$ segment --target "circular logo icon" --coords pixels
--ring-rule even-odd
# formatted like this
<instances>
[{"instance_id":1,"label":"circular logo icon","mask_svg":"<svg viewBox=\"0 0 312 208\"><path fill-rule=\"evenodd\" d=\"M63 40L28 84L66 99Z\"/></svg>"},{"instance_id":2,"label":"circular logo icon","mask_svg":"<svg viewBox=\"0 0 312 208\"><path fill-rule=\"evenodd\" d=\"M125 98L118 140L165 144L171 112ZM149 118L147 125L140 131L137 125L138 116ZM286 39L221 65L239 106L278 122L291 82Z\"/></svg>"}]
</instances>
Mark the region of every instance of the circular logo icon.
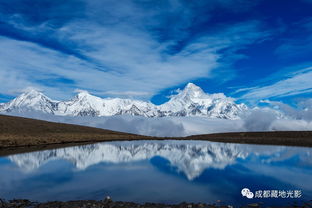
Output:
<instances>
[{"instance_id":1,"label":"circular logo icon","mask_svg":"<svg viewBox=\"0 0 312 208\"><path fill-rule=\"evenodd\" d=\"M246 196L248 199L252 199L254 196L255 195L251 192L248 192Z\"/></svg>"},{"instance_id":2,"label":"circular logo icon","mask_svg":"<svg viewBox=\"0 0 312 208\"><path fill-rule=\"evenodd\" d=\"M242 196L247 196L247 192L248 193L251 191L247 188L243 188L241 191Z\"/></svg>"},{"instance_id":3,"label":"circular logo icon","mask_svg":"<svg viewBox=\"0 0 312 208\"><path fill-rule=\"evenodd\" d=\"M247 188L243 188L241 191L242 196L249 198L247 199L252 199L254 196L253 192L252 192Z\"/></svg>"}]
</instances>

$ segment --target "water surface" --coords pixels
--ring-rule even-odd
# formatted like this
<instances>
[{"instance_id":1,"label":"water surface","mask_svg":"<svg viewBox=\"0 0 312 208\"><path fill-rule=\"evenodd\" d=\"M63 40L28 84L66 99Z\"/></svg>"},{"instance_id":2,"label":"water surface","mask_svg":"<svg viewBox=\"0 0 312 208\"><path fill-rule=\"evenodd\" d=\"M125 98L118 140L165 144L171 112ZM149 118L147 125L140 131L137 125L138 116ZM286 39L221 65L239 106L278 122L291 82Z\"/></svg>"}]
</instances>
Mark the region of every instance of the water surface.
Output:
<instances>
[{"instance_id":1,"label":"water surface","mask_svg":"<svg viewBox=\"0 0 312 208\"><path fill-rule=\"evenodd\" d=\"M299 201L312 199L312 148L217 143L202 141L132 141L130 142L109 142L51 150L20 154L0 158L0 198L10 199L15 198L25 198L38 201L90 199L101 199L109 194L114 200L126 201L145 202L179 203L184 201L214 203L219 200L224 204L238 205L260 201L269 204L287 204L294 201ZM298 190L302 191L302 196L296 199L276 198L248 199L241 195L241 189L246 187L254 192L258 190Z\"/></svg>"}]
</instances>

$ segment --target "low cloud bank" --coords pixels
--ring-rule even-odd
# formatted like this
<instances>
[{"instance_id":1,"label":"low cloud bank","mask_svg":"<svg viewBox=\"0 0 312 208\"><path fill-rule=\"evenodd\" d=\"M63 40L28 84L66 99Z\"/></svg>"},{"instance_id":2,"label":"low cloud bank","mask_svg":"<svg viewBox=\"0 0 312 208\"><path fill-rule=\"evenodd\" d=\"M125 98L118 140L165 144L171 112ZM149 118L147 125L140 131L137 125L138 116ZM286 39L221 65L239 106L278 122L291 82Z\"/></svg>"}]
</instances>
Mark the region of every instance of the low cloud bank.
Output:
<instances>
[{"instance_id":1,"label":"low cloud bank","mask_svg":"<svg viewBox=\"0 0 312 208\"><path fill-rule=\"evenodd\" d=\"M244 124L243 126L246 131L279 131L277 130L286 131L286 130L293 131L303 131L312 130L312 99L308 99L298 103L296 107L291 106L280 102L272 101L262 101L270 106L269 107L261 108L256 108L249 111L242 117Z\"/></svg>"},{"instance_id":2,"label":"low cloud bank","mask_svg":"<svg viewBox=\"0 0 312 208\"><path fill-rule=\"evenodd\" d=\"M82 117L78 116L77 117L65 116L57 116L43 113L39 112L26 112L22 113L10 113L7 115L12 115L43 120L63 123L76 124L118 131L137 134L143 135L165 137L183 136L187 135L184 127L182 123L176 122L169 118L149 118L138 116L120 116L100 117L96 117L86 116Z\"/></svg>"},{"instance_id":3,"label":"low cloud bank","mask_svg":"<svg viewBox=\"0 0 312 208\"><path fill-rule=\"evenodd\" d=\"M214 119L202 117L175 117L149 118L137 116L127 116L95 117L78 117L56 116L37 112L15 113L10 113L10 115L14 115L45 120L59 122L83 125L137 134L153 136L166 137L184 136L200 134L227 132L256 131L287 131L299 131L312 130L312 98L299 104L299 108L296 109L285 104L277 102L267 102L271 107L261 108L255 108L250 110L238 120Z\"/></svg>"},{"instance_id":4,"label":"low cloud bank","mask_svg":"<svg viewBox=\"0 0 312 208\"><path fill-rule=\"evenodd\" d=\"M274 113L269 111L257 109L258 110L252 110L247 116L243 117L243 124L244 130L249 131L265 131L270 130L270 126L271 126L273 121L276 119L276 115L274 115Z\"/></svg>"},{"instance_id":5,"label":"low cloud bank","mask_svg":"<svg viewBox=\"0 0 312 208\"><path fill-rule=\"evenodd\" d=\"M312 121L309 119L298 118L300 114L305 115L300 111L298 111L298 114L295 114L291 116L286 114L278 114L272 110L264 109L257 109L249 112L248 116L243 117L243 131L299 131L303 131L312 130Z\"/></svg>"}]
</instances>

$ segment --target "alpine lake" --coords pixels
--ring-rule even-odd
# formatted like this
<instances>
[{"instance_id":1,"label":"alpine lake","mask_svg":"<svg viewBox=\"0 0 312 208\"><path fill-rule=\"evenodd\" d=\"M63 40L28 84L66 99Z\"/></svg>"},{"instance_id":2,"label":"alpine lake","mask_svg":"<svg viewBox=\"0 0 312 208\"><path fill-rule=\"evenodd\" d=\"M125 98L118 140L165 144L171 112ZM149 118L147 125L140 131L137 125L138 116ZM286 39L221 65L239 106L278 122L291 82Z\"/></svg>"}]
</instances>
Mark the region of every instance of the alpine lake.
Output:
<instances>
[{"instance_id":1,"label":"alpine lake","mask_svg":"<svg viewBox=\"0 0 312 208\"><path fill-rule=\"evenodd\" d=\"M5 157L0 157L0 197L7 199L28 199L41 202L59 200L63 201L91 199L102 200L105 196L109 196L115 201L130 201L142 203L147 202L168 203L195 202L224 205L230 204L236 206L262 202L268 205L287 205L312 200L312 148L277 146L219 143L203 141L177 141L166 140L162 141L138 141L108 142L12 155ZM252 194L247 195L241 191L246 187Z\"/></svg>"}]
</instances>

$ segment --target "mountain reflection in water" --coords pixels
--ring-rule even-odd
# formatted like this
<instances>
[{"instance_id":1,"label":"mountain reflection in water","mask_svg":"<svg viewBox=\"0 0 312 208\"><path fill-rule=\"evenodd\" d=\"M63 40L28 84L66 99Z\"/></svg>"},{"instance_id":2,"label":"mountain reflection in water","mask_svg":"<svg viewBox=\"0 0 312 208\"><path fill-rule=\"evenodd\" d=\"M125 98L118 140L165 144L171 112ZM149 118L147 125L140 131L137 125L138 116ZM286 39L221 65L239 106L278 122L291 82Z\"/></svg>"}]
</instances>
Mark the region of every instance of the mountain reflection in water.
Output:
<instances>
[{"instance_id":1,"label":"mountain reflection in water","mask_svg":"<svg viewBox=\"0 0 312 208\"><path fill-rule=\"evenodd\" d=\"M264 189L291 189L302 190L303 197L312 198L312 162L311 158L312 148L231 144L218 143L199 141L130 141L128 142L109 142L28 153L15 155L0 159L0 187L0 197L29 198L36 200L71 200L83 198L88 199L101 199L106 195L110 195L119 200L126 200L142 202L148 201L173 203L184 201L191 201L212 203L219 199L237 204L254 201L240 197L240 190L245 187L255 190ZM285 199L267 200L271 203L287 203Z\"/></svg>"}]
</instances>

